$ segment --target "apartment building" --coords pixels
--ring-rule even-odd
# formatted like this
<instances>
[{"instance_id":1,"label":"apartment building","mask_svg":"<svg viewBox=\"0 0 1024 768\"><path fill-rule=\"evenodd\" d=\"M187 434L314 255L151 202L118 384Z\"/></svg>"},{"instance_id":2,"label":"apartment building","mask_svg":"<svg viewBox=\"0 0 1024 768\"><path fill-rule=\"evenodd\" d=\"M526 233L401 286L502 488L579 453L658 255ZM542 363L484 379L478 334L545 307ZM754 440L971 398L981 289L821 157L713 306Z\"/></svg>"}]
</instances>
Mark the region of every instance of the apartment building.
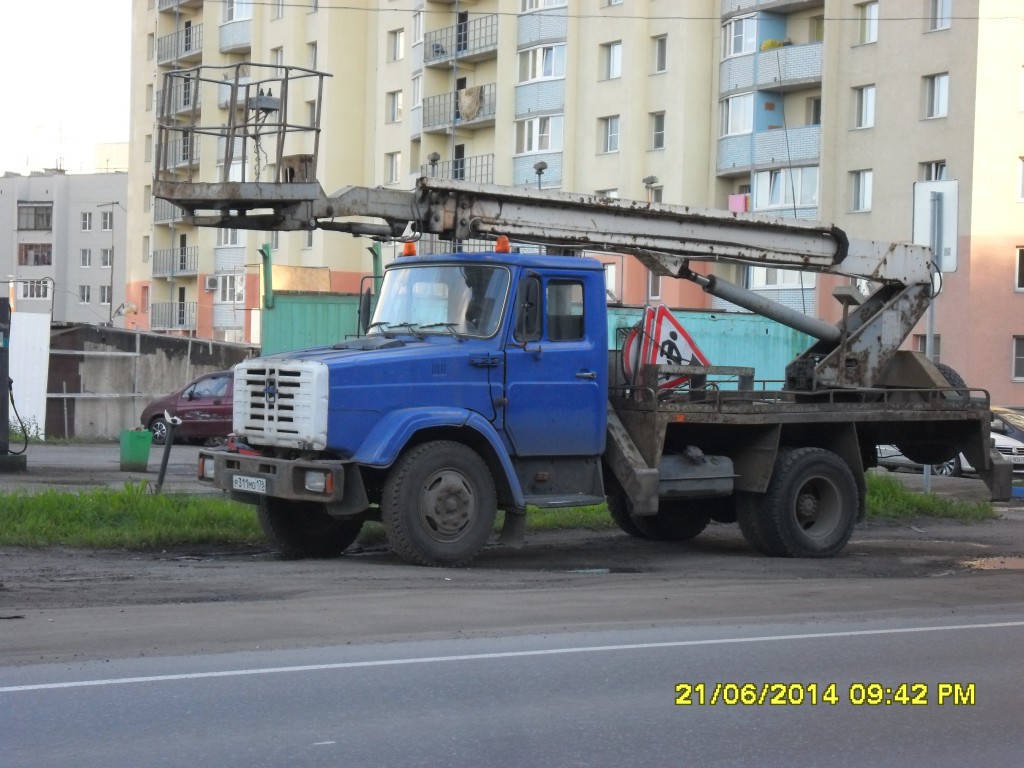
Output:
<instances>
[{"instance_id":1,"label":"apartment building","mask_svg":"<svg viewBox=\"0 0 1024 768\"><path fill-rule=\"evenodd\" d=\"M318 178L328 193L347 184L410 186L423 175L835 221L857 238L911 240L915 181L957 180L957 271L945 274L935 316L937 354L1000 402L1024 404L1024 329L1012 325L1014 303L1024 289L1024 236L1018 223L1024 196L1022 17L1013 0L572 0L366 0L347 4L182 0L150 0L134 4L133 105L128 294L144 310L135 316L138 326L207 338L259 342L259 245L271 244L275 286L357 291L360 277L374 268L368 240L320 231L277 233L195 229L184 224L177 209L151 198L155 117L162 110L214 124L232 108L224 88L208 82L178 83L176 93L162 93L165 72L199 65L232 67L248 61L329 72L323 95L292 95L292 112L321 108ZM839 279L767 268L714 265L715 271L806 313L834 320L842 310L831 294ZM607 265L609 301L730 310L693 287L653 277L631 259L595 253ZM213 179L226 159L214 140L183 137L170 151L181 178ZM971 343L968 329L981 329L988 344ZM270 161L248 158L247 174Z\"/></svg>"},{"instance_id":2,"label":"apartment building","mask_svg":"<svg viewBox=\"0 0 1024 768\"><path fill-rule=\"evenodd\" d=\"M125 267L125 209L128 181L125 173L67 174L60 170L44 170L26 175L7 173L0 177L0 274L6 277L7 295L15 311L50 314L53 323L111 324L121 326L134 309L124 303Z\"/></svg>"}]
</instances>

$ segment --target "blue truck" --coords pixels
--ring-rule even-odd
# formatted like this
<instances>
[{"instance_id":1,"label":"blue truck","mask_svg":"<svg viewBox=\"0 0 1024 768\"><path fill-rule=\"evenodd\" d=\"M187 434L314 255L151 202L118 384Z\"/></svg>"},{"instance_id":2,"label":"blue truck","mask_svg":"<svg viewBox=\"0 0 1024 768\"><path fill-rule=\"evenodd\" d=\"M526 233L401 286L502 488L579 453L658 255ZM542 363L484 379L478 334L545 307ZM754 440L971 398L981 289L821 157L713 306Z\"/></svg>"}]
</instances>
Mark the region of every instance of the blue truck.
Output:
<instances>
[{"instance_id":1,"label":"blue truck","mask_svg":"<svg viewBox=\"0 0 1024 768\"><path fill-rule=\"evenodd\" d=\"M268 120L266 115L285 111L289 77L323 77L307 69L248 66L228 72L174 71L165 76L166 93L182 85L174 78L193 78L231 88L231 102L249 106L212 125L160 112L153 195L177 205L191 225L260 230L329 230L372 239L453 245L395 259L385 270L372 310L361 311L365 334L326 347L254 358L235 367L233 439L227 449L200 452L199 477L254 507L269 538L286 556L331 556L345 551L367 520L381 520L392 548L408 562L430 566L466 566L483 551L502 512L501 542L522 545L528 509L604 504L621 530L637 538L680 541L699 535L710 522L736 523L753 549L771 556L823 557L840 553L865 511L865 471L877 463L876 445L893 444L914 461L934 465L963 453L999 499L1010 495L1010 465L991 447L989 395L968 387L954 371L902 346L935 297L931 249L913 245L850 240L838 227L818 223L556 192L421 177L413 190L349 185L328 196L311 174L318 164L314 154L287 155L284 147L307 127ZM655 274L691 281L710 294L810 335L814 342L788 365L782 385L757 382L754 369L632 357L608 339L605 273L588 249L631 254ZM761 265L849 277L834 293L844 310L835 325L778 304L697 266L708 261ZM183 173L170 150L182 140L215 137L223 152L215 180ZM542 245L558 255L527 254L510 243ZM266 147L275 147L274 167L265 169ZM492 243L490 251L458 245ZM269 104L262 89L282 95Z\"/></svg>"}]
</instances>

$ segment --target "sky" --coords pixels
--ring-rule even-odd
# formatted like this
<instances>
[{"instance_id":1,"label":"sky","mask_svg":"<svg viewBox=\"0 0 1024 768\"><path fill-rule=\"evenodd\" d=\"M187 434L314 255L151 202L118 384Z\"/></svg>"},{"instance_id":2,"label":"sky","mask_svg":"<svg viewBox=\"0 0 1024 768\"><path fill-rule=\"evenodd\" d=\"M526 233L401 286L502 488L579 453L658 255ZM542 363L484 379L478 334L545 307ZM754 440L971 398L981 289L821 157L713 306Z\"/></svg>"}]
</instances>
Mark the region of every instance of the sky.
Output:
<instances>
[{"instance_id":1,"label":"sky","mask_svg":"<svg viewBox=\"0 0 1024 768\"><path fill-rule=\"evenodd\" d=\"M25 173L59 166L71 173L93 172L94 168L95 145L129 141L129 113L131 2L138 0L4 0L0 14L0 70L6 74L0 89L0 104L0 175L6 171Z\"/></svg>"}]
</instances>

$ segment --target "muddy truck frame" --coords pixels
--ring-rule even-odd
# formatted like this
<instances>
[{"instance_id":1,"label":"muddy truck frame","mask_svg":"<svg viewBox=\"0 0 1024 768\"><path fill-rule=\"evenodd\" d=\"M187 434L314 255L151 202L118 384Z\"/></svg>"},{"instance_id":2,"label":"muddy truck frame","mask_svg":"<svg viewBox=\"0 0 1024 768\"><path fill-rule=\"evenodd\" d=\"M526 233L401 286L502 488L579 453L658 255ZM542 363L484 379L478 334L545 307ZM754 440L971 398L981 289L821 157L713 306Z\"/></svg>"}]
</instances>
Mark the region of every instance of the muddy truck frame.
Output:
<instances>
[{"instance_id":1,"label":"muddy truck frame","mask_svg":"<svg viewBox=\"0 0 1024 768\"><path fill-rule=\"evenodd\" d=\"M315 178L320 136L318 108L312 126L287 123L290 94L322 94L325 73L249 64L179 70L165 75L165 98L184 86L214 90L231 108L227 124L203 125L198 111L159 107L155 196L175 204L193 225L272 231L323 229L385 241L415 241L428 235L452 242L493 240L493 250L400 257L386 267L364 335L325 347L253 358L235 366L233 437L227 448L200 452L199 478L256 508L267 537L286 556L333 556L348 548L366 520L381 520L391 547L407 562L430 566L465 566L483 551L502 511L501 542L522 545L528 509L603 504L624 532L646 539L684 541L699 535L710 522L737 523L752 548L770 556L821 557L840 553L865 513L865 471L876 464L876 445L892 443L917 463L936 464L963 452L998 500L1010 496L1010 465L992 448L988 393L967 386L955 372L901 346L934 299L931 251L915 245L851 240L837 227L818 223L574 194L421 177L413 190L348 185L328 196ZM814 343L787 365L784 384L757 382L752 368L624 363L620 342L609 345L605 277L601 262L574 254L588 250L632 254L655 274L691 281L708 293L805 333ZM690 266L705 261L773 266L852 278L834 293L844 308L834 326ZM220 175L205 177L174 154L199 142L218 149ZM570 256L517 253L508 241L551 247ZM853 284L860 279L872 288L865 296Z\"/></svg>"}]
</instances>

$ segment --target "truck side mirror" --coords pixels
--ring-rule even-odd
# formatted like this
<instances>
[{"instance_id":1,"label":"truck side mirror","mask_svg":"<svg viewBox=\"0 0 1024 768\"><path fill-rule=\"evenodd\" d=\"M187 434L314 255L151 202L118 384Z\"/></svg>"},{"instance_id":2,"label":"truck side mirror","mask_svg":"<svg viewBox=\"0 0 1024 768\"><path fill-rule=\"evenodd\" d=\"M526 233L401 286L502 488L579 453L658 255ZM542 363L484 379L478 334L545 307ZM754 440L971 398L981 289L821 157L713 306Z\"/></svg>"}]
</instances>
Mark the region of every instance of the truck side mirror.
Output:
<instances>
[{"instance_id":1,"label":"truck side mirror","mask_svg":"<svg viewBox=\"0 0 1024 768\"><path fill-rule=\"evenodd\" d=\"M362 334L365 335L367 332L372 311L371 306L372 299L369 287L368 288L360 294L360 299L358 309L358 323Z\"/></svg>"},{"instance_id":2,"label":"truck side mirror","mask_svg":"<svg viewBox=\"0 0 1024 768\"><path fill-rule=\"evenodd\" d=\"M516 313L515 319L514 334L516 340L523 343L539 340L541 336L541 285L539 277L535 275L529 275L520 280L517 292Z\"/></svg>"}]
</instances>

